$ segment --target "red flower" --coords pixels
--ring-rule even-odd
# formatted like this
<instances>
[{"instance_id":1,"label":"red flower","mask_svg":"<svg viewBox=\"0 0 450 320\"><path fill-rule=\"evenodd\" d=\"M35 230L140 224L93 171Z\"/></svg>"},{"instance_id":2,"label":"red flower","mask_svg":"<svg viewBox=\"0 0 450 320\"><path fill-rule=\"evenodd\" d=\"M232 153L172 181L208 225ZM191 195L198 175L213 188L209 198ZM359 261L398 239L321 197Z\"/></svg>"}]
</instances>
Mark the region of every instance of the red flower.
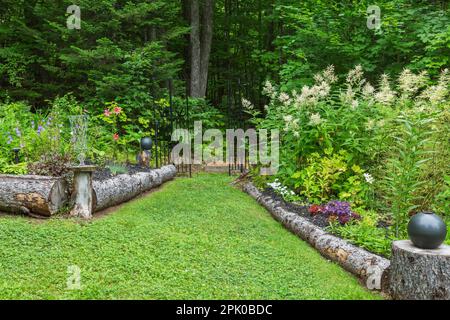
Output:
<instances>
[{"instance_id":1,"label":"red flower","mask_svg":"<svg viewBox=\"0 0 450 320\"><path fill-rule=\"evenodd\" d=\"M118 115L122 112L122 108L121 108L117 106L117 107L114 108L114 112L117 116Z\"/></svg>"},{"instance_id":2,"label":"red flower","mask_svg":"<svg viewBox=\"0 0 450 320\"><path fill-rule=\"evenodd\" d=\"M319 214L323 213L323 207L318 205L312 205L309 209L310 214L314 216Z\"/></svg>"},{"instance_id":3,"label":"red flower","mask_svg":"<svg viewBox=\"0 0 450 320\"><path fill-rule=\"evenodd\" d=\"M109 109L105 109L104 111L104 115L107 117L108 117L112 114L111 113Z\"/></svg>"},{"instance_id":4,"label":"red flower","mask_svg":"<svg viewBox=\"0 0 450 320\"><path fill-rule=\"evenodd\" d=\"M116 133L113 135L113 139L116 141L118 141L120 137L118 133Z\"/></svg>"}]
</instances>

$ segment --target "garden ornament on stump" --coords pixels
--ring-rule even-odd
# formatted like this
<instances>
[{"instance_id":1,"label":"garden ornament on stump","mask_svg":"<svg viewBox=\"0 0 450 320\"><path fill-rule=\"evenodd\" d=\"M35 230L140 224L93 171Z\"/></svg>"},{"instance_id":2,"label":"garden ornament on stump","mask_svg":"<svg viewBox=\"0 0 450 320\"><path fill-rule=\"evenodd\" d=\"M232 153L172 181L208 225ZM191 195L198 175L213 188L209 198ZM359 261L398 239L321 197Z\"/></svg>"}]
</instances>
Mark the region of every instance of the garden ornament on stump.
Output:
<instances>
[{"instance_id":1,"label":"garden ornament on stump","mask_svg":"<svg viewBox=\"0 0 450 320\"><path fill-rule=\"evenodd\" d=\"M141 151L138 156L137 159L139 163L141 166L150 167L151 153L151 149L153 145L153 140L149 137L145 137L141 139Z\"/></svg>"},{"instance_id":2,"label":"garden ornament on stump","mask_svg":"<svg viewBox=\"0 0 450 320\"><path fill-rule=\"evenodd\" d=\"M425 212L423 213L419 213L412 217L409 223L408 228L408 233L411 240L416 247L423 249L437 249L445 241L447 233L447 229L446 225L442 219L437 215L432 212Z\"/></svg>"},{"instance_id":3,"label":"garden ornament on stump","mask_svg":"<svg viewBox=\"0 0 450 320\"><path fill-rule=\"evenodd\" d=\"M95 206L94 193L92 185L92 175L96 168L95 166L89 165L85 165L85 161L87 150L87 139L88 117L85 115L70 117L73 150L80 164L70 167L74 174L72 194L71 201L72 199L73 208L70 213L71 216L87 219L92 218L93 211Z\"/></svg>"}]
</instances>

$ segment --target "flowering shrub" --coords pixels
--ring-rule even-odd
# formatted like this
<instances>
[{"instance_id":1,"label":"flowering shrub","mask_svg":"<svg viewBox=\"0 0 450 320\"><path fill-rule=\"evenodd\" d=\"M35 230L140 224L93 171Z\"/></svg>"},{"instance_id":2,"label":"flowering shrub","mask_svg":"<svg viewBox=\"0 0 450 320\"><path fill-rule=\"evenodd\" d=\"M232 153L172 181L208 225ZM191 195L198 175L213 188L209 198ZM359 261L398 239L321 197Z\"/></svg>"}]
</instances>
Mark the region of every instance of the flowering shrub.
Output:
<instances>
[{"instance_id":1,"label":"flowering shrub","mask_svg":"<svg viewBox=\"0 0 450 320\"><path fill-rule=\"evenodd\" d=\"M340 207L345 208L344 202L356 208L374 209L378 212L380 220L386 220L394 225L396 236L405 236L407 218L414 212L433 209L442 214L450 214L440 198L447 193L448 187L443 178L450 175L448 160L450 156L450 120L449 93L450 75L448 70L443 70L438 79L430 79L426 72L415 73L405 69L394 83L387 74L381 76L375 87L365 77L362 69L359 65L349 72L343 85L339 84L332 65L315 76L313 84L287 92L281 92L270 82L266 83L264 90L270 101L264 108L264 118L247 102L248 113L255 117L253 122L261 129L278 129L282 132L279 170L276 178L288 188L315 204L323 204L335 199L341 201ZM340 223L352 218L352 214L342 215ZM312 207L316 213L319 207ZM330 215L338 218L340 214Z\"/></svg>"},{"instance_id":2,"label":"flowering shrub","mask_svg":"<svg viewBox=\"0 0 450 320\"><path fill-rule=\"evenodd\" d=\"M67 118L61 115L60 110L66 104L71 102L69 97L64 97L55 99L53 107L47 115L31 113L29 107L21 103L8 104L0 106L0 159L2 157L4 165L0 167L0 171L11 173L22 173L26 167L26 162L38 161L44 156L51 152L55 155L61 155L68 152L70 148L69 137L69 131L65 130ZM25 164L12 166L15 156L14 149L18 150L19 160ZM17 171L12 171L11 168L17 168Z\"/></svg>"}]
</instances>

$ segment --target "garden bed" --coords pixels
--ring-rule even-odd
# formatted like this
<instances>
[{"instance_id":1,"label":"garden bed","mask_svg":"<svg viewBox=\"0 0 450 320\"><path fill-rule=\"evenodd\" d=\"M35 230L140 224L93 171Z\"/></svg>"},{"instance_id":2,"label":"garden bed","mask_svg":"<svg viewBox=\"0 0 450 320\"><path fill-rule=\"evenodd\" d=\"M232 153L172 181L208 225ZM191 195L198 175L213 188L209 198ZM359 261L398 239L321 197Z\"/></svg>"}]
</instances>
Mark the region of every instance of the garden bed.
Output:
<instances>
[{"instance_id":1,"label":"garden bed","mask_svg":"<svg viewBox=\"0 0 450 320\"><path fill-rule=\"evenodd\" d=\"M339 264L345 269L358 277L369 289L377 289L388 292L388 269L390 265L390 261L386 259L347 242L345 240L330 234L323 230L326 222L317 217L313 218L306 215L307 210L298 206L292 205L286 206L286 203L275 197L269 192L262 192L255 187L252 183L246 183L243 189L261 204L280 222L287 228L317 249L323 256Z\"/></svg>"},{"instance_id":2,"label":"garden bed","mask_svg":"<svg viewBox=\"0 0 450 320\"><path fill-rule=\"evenodd\" d=\"M70 203L71 188L64 177L52 177L25 175L0 175L0 211L17 214L24 214L36 217L49 217L66 210ZM176 174L176 168L172 164L158 169L149 169L135 166L129 168L129 172L125 174L113 175L110 171L102 169L94 173L94 177L92 185L93 189L93 205L94 211L100 211L130 200L141 194L161 185L165 182L174 178Z\"/></svg>"}]
</instances>

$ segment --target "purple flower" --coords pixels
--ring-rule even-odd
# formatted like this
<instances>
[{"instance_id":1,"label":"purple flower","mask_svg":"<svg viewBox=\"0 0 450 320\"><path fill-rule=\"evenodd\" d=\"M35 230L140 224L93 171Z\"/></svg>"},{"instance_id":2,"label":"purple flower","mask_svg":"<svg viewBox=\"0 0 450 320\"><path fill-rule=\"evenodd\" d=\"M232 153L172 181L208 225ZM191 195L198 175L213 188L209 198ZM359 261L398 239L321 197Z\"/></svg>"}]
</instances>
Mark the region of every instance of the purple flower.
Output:
<instances>
[{"instance_id":1,"label":"purple flower","mask_svg":"<svg viewBox=\"0 0 450 320\"><path fill-rule=\"evenodd\" d=\"M350 203L346 202L336 201L330 201L324 208L324 214L325 214L330 218L337 218L338 220L341 224L345 224L352 220L359 220L362 218L361 217L353 212L352 212Z\"/></svg>"},{"instance_id":2,"label":"purple flower","mask_svg":"<svg viewBox=\"0 0 450 320\"><path fill-rule=\"evenodd\" d=\"M44 129L41 125L39 125L37 131L37 133L39 136Z\"/></svg>"},{"instance_id":3,"label":"purple flower","mask_svg":"<svg viewBox=\"0 0 450 320\"><path fill-rule=\"evenodd\" d=\"M17 137L21 137L21 132L19 128L17 127L15 128L15 132L17 136Z\"/></svg>"}]
</instances>

